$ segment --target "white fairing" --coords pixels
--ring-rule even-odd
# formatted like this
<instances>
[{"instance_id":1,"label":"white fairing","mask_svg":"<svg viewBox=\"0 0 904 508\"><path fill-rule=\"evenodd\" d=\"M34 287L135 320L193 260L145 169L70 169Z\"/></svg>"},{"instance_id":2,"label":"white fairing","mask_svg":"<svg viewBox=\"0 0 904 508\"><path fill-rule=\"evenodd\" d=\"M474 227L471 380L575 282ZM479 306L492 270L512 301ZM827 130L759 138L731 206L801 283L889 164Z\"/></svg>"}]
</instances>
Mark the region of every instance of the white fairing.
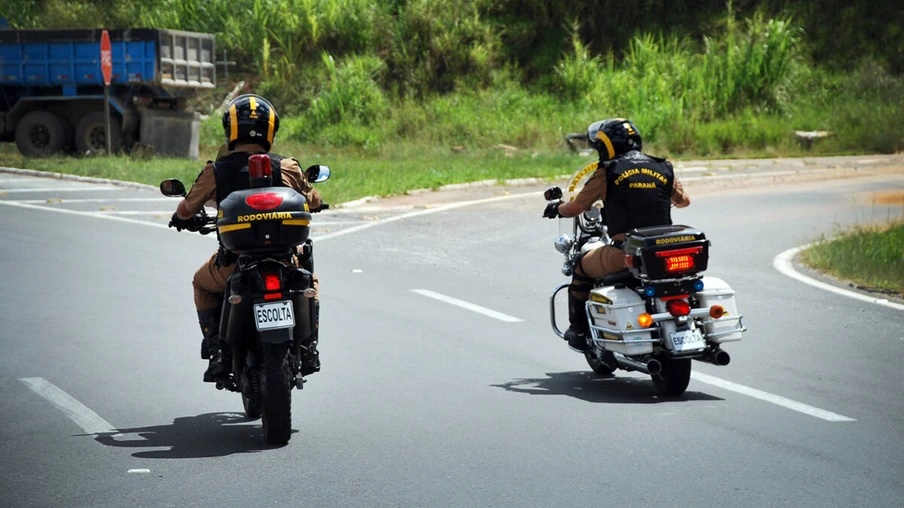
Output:
<instances>
[{"instance_id":1,"label":"white fairing","mask_svg":"<svg viewBox=\"0 0 904 508\"><path fill-rule=\"evenodd\" d=\"M637 321L638 316L646 311L643 299L635 292L629 289L607 286L592 290L587 304L592 336L597 343L607 350L628 355L633 355L649 353L653 351L653 344L651 340L651 330L641 328Z\"/></svg>"},{"instance_id":2,"label":"white fairing","mask_svg":"<svg viewBox=\"0 0 904 508\"><path fill-rule=\"evenodd\" d=\"M707 308L718 304L725 309L724 315L718 319L707 318L704 329L708 342L720 343L741 340L740 317L735 299L735 291L724 281L718 277L703 276L704 289L696 294L701 307Z\"/></svg>"}]
</instances>

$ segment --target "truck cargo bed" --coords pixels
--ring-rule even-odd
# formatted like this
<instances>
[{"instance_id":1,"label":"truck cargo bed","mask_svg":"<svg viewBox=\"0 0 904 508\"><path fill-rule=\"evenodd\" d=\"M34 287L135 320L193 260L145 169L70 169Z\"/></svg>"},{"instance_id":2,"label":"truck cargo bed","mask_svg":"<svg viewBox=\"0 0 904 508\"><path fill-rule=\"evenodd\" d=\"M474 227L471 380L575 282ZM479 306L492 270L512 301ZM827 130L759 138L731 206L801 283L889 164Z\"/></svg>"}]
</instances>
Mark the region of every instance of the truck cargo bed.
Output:
<instances>
[{"instance_id":1,"label":"truck cargo bed","mask_svg":"<svg viewBox=\"0 0 904 508\"><path fill-rule=\"evenodd\" d=\"M139 28L109 29L112 48L112 74L111 85L132 85L139 84L169 88L213 88L215 84L215 35L163 29ZM101 29L79 29L57 30L36 29L32 30L0 30L0 86L61 86L104 85L100 64L100 51Z\"/></svg>"}]
</instances>

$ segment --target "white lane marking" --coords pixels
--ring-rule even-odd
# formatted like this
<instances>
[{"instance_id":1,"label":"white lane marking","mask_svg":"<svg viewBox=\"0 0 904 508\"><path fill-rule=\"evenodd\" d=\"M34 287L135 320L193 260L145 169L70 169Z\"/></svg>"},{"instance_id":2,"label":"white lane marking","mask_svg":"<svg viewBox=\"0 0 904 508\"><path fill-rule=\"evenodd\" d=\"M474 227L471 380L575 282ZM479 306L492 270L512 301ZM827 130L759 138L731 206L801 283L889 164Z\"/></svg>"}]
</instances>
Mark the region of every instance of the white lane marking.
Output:
<instances>
[{"instance_id":1,"label":"white lane marking","mask_svg":"<svg viewBox=\"0 0 904 508\"><path fill-rule=\"evenodd\" d=\"M520 322L523 320L502 313L461 300L431 291L422 289L411 289L412 292L472 311L496 319L506 322Z\"/></svg>"},{"instance_id":2,"label":"white lane marking","mask_svg":"<svg viewBox=\"0 0 904 508\"><path fill-rule=\"evenodd\" d=\"M168 229L167 224L133 219L111 215L107 215L96 212L88 212L43 206L0 200L0 205L10 206L29 209L51 211L55 212L96 218L114 220L124 222Z\"/></svg>"},{"instance_id":3,"label":"white lane marking","mask_svg":"<svg viewBox=\"0 0 904 508\"><path fill-rule=\"evenodd\" d=\"M748 396L808 415L831 422L851 422L856 421L855 419L815 407L780 396L759 390L695 371L692 374L693 379L744 395Z\"/></svg>"},{"instance_id":4,"label":"white lane marking","mask_svg":"<svg viewBox=\"0 0 904 508\"><path fill-rule=\"evenodd\" d=\"M36 393L59 408L74 422L88 434L96 434L117 433L116 429L96 413L50 382L40 376L31 378L20 378L20 380Z\"/></svg>"},{"instance_id":5,"label":"white lane marking","mask_svg":"<svg viewBox=\"0 0 904 508\"><path fill-rule=\"evenodd\" d=\"M88 187L59 187L37 188L28 188L6 189L0 188L0 195L7 193L18 193L41 192L82 192L99 190L97 191L118 190L125 190L121 187L111 186L90 186Z\"/></svg>"},{"instance_id":6,"label":"white lane marking","mask_svg":"<svg viewBox=\"0 0 904 508\"><path fill-rule=\"evenodd\" d=\"M793 268L792 260L797 253L816 244L812 243L806 245L789 249L779 254L774 258L773 263L774 268L781 273L789 277L817 288L866 302L884 306L898 310L904 310L904 305L888 301L887 299L878 298L847 290L815 280L800 273Z\"/></svg>"},{"instance_id":7,"label":"white lane marking","mask_svg":"<svg viewBox=\"0 0 904 508\"><path fill-rule=\"evenodd\" d=\"M332 233L315 238L320 241L349 234L354 233L380 225L407 219L414 217L436 213L459 208L469 206L526 197L541 196L541 191L507 195L468 201L459 202L442 205L431 208L420 210L383 219L373 221Z\"/></svg>"},{"instance_id":8,"label":"white lane marking","mask_svg":"<svg viewBox=\"0 0 904 508\"><path fill-rule=\"evenodd\" d=\"M150 469L130 469L126 472L129 473L150 473Z\"/></svg>"},{"instance_id":9,"label":"white lane marking","mask_svg":"<svg viewBox=\"0 0 904 508\"><path fill-rule=\"evenodd\" d=\"M169 197L152 198L87 198L65 199L60 199L60 202L67 204L80 203L96 203L119 202L156 202L169 201L176 205L179 201ZM46 199L29 199L27 200L15 200L16 202L30 204L36 204L47 203Z\"/></svg>"},{"instance_id":10,"label":"white lane marking","mask_svg":"<svg viewBox=\"0 0 904 508\"><path fill-rule=\"evenodd\" d=\"M102 214L106 215L110 214L119 215L159 215L159 218L164 218L169 219L171 216L174 210L164 211L131 211L109 210L100 210L92 213Z\"/></svg>"}]
</instances>

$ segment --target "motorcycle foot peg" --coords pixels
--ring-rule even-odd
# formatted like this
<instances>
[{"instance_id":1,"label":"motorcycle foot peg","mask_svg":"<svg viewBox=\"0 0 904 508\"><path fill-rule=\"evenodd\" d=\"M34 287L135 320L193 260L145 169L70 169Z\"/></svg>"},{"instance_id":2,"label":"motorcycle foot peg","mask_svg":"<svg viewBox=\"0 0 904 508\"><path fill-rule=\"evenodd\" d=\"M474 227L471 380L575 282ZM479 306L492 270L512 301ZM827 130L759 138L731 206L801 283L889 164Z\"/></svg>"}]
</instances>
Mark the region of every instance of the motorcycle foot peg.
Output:
<instances>
[{"instance_id":1,"label":"motorcycle foot peg","mask_svg":"<svg viewBox=\"0 0 904 508\"><path fill-rule=\"evenodd\" d=\"M303 389L303 386L306 381L301 374L297 374L295 377L295 384L296 388L300 390Z\"/></svg>"},{"instance_id":2,"label":"motorcycle foot peg","mask_svg":"<svg viewBox=\"0 0 904 508\"><path fill-rule=\"evenodd\" d=\"M228 378L218 379L216 382L216 386L217 390L223 390L225 389L231 391L237 391L237 388L232 378Z\"/></svg>"}]
</instances>

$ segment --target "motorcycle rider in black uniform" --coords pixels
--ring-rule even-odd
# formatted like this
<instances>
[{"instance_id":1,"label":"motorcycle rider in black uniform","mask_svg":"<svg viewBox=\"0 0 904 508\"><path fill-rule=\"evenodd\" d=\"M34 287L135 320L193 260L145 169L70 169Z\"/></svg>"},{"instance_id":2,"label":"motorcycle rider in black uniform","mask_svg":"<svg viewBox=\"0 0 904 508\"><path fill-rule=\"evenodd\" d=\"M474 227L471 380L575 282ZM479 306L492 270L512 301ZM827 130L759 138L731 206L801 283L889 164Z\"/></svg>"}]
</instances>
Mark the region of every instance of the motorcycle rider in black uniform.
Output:
<instances>
[{"instance_id":1,"label":"motorcycle rider in black uniform","mask_svg":"<svg viewBox=\"0 0 904 508\"><path fill-rule=\"evenodd\" d=\"M250 188L248 160L252 154L269 154L272 173L272 186L289 186L304 195L312 211L317 211L322 203L319 193L311 185L296 159L268 153L279 128L279 118L275 109L269 101L259 95L245 94L232 100L225 112L222 121L227 143L225 154L218 157L216 162L208 161L185 198L180 202L168 225L178 228L199 226L197 214L207 202L213 201L218 205L231 192ZM193 276L194 299L203 336L201 355L210 361L203 377L204 382L215 382L229 377L231 370L231 357L227 346L219 339L219 327L222 301L227 281L236 268L236 256L221 244L218 250ZM315 333L311 342L303 345L301 374L306 375L321 370L316 341L319 334ZM309 249L298 259L299 265L313 272L311 253ZM319 316L319 281L313 276L315 291L315 324Z\"/></svg>"},{"instance_id":2,"label":"motorcycle rider in black uniform","mask_svg":"<svg viewBox=\"0 0 904 508\"><path fill-rule=\"evenodd\" d=\"M626 233L636 228L671 224L671 204L682 209L691 203L674 173L672 164L665 159L651 156L642 152L642 139L636 126L629 120L618 118L594 122L587 129L588 142L599 154L599 166L574 199L568 202L556 201L548 204L542 216L549 218L573 217L590 209L596 200L603 200L607 230L613 243L588 251L578 258L568 293L569 325L564 337L572 348L581 351L589 350L589 328L585 304L596 280L626 269L623 246Z\"/></svg>"}]
</instances>

